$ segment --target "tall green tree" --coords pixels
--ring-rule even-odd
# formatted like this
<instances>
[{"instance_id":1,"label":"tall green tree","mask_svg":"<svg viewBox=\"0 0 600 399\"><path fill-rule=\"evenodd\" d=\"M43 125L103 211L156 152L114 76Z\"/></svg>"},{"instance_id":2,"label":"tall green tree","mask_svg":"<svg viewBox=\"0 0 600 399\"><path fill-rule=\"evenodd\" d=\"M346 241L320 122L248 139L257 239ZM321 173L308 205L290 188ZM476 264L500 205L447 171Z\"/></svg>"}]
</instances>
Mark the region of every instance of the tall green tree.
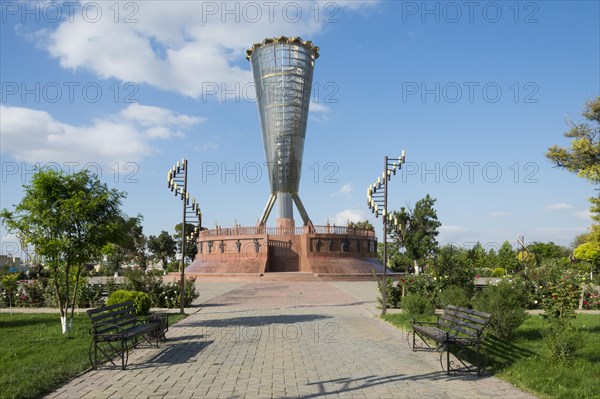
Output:
<instances>
[{"instance_id":1,"label":"tall green tree","mask_svg":"<svg viewBox=\"0 0 600 399\"><path fill-rule=\"evenodd\" d=\"M415 205L414 209L401 208L399 212L392 212L391 223L388 218L388 223L392 237L397 243L400 248L404 248L407 256L413 261L414 269L417 274L425 264L426 260L432 258L437 251L438 245L436 238L439 233L438 229L441 225L438 219L434 206L436 200L427 193L426 197L418 201Z\"/></svg>"},{"instance_id":2,"label":"tall green tree","mask_svg":"<svg viewBox=\"0 0 600 399\"><path fill-rule=\"evenodd\" d=\"M473 247L467 250L467 257L472 268L477 268L481 269L483 268L490 267L487 262L488 262L487 252L483 245L478 241Z\"/></svg>"},{"instance_id":3,"label":"tall green tree","mask_svg":"<svg viewBox=\"0 0 600 399\"><path fill-rule=\"evenodd\" d=\"M49 269L56 297L60 310L62 330L64 334L71 334L77 294L84 265L100 258L103 246L112 241L122 215L120 209L125 193L110 189L95 176L85 170L71 175L61 171L47 170L38 170L34 175L30 184L23 186L25 195L13 212L3 209L0 215L8 230L17 233L27 245L33 246L35 253L44 259L45 266Z\"/></svg>"},{"instance_id":4,"label":"tall green tree","mask_svg":"<svg viewBox=\"0 0 600 399\"><path fill-rule=\"evenodd\" d=\"M560 147L556 145L550 148L546 155L555 165L586 179L594 185L597 191L600 184L600 96L588 102L582 115L588 121L577 124L568 120L569 130L563 136L573 139L569 148ZM600 194L590 198L591 206L590 210L594 223L590 232L579 240L586 242L591 241L600 242Z\"/></svg>"},{"instance_id":5,"label":"tall green tree","mask_svg":"<svg viewBox=\"0 0 600 399\"><path fill-rule=\"evenodd\" d=\"M475 269L471 266L472 261L469 258L469 250L465 250L449 244L441 247L437 253L432 266L432 274L440 279L442 283L442 288L446 288L450 286L457 286L465 289L469 297L474 293L474 285Z\"/></svg>"},{"instance_id":6,"label":"tall green tree","mask_svg":"<svg viewBox=\"0 0 600 399\"><path fill-rule=\"evenodd\" d=\"M543 262L551 259L560 260L569 256L570 252L567 248L560 246L552 242L545 243L541 242L534 242L531 244L527 245L528 251L534 255L534 259L537 266L540 266Z\"/></svg>"},{"instance_id":7,"label":"tall green tree","mask_svg":"<svg viewBox=\"0 0 600 399\"><path fill-rule=\"evenodd\" d=\"M154 259L159 260L162 264L164 270L166 271L168 266L169 260L175 257L177 249L177 245L175 240L173 238L168 232L163 230L158 236L149 235L147 245L148 249L153 255Z\"/></svg>"},{"instance_id":8,"label":"tall green tree","mask_svg":"<svg viewBox=\"0 0 600 399\"><path fill-rule=\"evenodd\" d=\"M497 258L497 267L501 267L508 271L512 273L516 272L518 270L519 264L517 257L517 252L512 247L509 241L504 241L498 251Z\"/></svg>"},{"instance_id":9,"label":"tall green tree","mask_svg":"<svg viewBox=\"0 0 600 399\"><path fill-rule=\"evenodd\" d=\"M143 232L143 227L141 223L143 219L142 214L135 217L123 217L119 222L119 227L114 238L114 242L109 243L103 248L103 252L106 257L106 263L110 272L116 272L126 263L133 263L139 266L145 270L147 267L147 257L146 250L147 240Z\"/></svg>"}]
</instances>

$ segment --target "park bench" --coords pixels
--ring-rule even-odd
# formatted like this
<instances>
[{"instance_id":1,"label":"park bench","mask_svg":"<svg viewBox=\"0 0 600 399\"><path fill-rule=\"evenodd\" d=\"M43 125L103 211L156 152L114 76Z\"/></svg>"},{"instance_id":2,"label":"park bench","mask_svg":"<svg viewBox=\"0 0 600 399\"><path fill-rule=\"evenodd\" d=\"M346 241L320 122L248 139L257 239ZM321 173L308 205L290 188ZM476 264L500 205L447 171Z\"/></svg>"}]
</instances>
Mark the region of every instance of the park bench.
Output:
<instances>
[{"instance_id":1,"label":"park bench","mask_svg":"<svg viewBox=\"0 0 600 399\"><path fill-rule=\"evenodd\" d=\"M487 359L482 350L482 335L491 318L490 314L456 306L448 305L436 322L421 322L413 320L412 327L412 350L434 350L440 352L440 364L447 374L451 372L477 372L478 377L485 370ZM475 349L475 365L468 365L465 357L468 347ZM411 344L411 340L409 335L409 345Z\"/></svg>"},{"instance_id":2,"label":"park bench","mask_svg":"<svg viewBox=\"0 0 600 399\"><path fill-rule=\"evenodd\" d=\"M98 354L102 355L116 367L113 359L117 354L121 360L121 368L125 370L130 349L136 347L140 340L145 340L152 345L152 339L156 338L156 346L159 347L161 335L159 331L160 326L158 322L151 322L147 320L140 320L137 315L132 300L118 304L87 310L92 323L90 333L93 337L89 350L89 357L93 369L97 369L99 361Z\"/></svg>"}]
</instances>

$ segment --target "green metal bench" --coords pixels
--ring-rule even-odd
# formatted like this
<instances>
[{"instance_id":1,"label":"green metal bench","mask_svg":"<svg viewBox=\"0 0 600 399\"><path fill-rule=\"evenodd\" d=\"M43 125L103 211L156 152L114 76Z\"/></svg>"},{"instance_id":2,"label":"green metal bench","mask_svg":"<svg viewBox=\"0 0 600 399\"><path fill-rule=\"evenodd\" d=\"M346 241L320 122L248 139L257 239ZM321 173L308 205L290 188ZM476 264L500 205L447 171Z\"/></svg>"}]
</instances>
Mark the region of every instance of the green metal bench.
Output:
<instances>
[{"instance_id":1,"label":"green metal bench","mask_svg":"<svg viewBox=\"0 0 600 399\"><path fill-rule=\"evenodd\" d=\"M491 318L490 314L470 309L449 305L444 309L444 313L438 318L437 322L421 322L414 320L412 324L412 343L409 335L409 342L412 346L413 351L423 350L440 352L440 363L444 371L448 374L452 372L476 372L479 377L487 365L487 358L482 349L482 335ZM468 364L466 360L466 351L469 347L474 349L475 355L475 365Z\"/></svg>"},{"instance_id":2,"label":"green metal bench","mask_svg":"<svg viewBox=\"0 0 600 399\"><path fill-rule=\"evenodd\" d=\"M93 337L89 350L89 357L93 369L97 369L100 355L117 367L113 359L117 354L121 360L121 366L124 371L128 361L129 350L137 346L140 340L145 340L152 345L152 339L156 338L156 348L160 344L159 323L138 319L133 302L128 301L118 304L87 310L92 323L90 333Z\"/></svg>"}]
</instances>

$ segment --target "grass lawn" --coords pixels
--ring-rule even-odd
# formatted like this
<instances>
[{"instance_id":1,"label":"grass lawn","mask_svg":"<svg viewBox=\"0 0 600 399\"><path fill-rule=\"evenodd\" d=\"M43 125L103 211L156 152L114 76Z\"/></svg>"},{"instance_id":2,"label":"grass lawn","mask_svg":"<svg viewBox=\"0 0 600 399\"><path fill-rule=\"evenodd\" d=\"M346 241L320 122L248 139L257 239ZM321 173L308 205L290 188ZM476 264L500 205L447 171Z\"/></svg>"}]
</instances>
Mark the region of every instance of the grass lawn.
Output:
<instances>
[{"instance_id":1,"label":"grass lawn","mask_svg":"<svg viewBox=\"0 0 600 399\"><path fill-rule=\"evenodd\" d=\"M548 349L543 339L543 333L545 329L545 322L540 315L531 316L518 328L510 339L504 340L487 336L484 342L489 357L488 366L488 372L521 388L543 398L559 398L563 399L588 398L600 398L600 315L586 314L578 314L574 324L580 335L580 346L576 354L576 360L571 364L561 364L551 361L548 356ZM412 317L404 314L389 314L382 317L387 321L405 329L409 328Z\"/></svg>"},{"instance_id":2,"label":"grass lawn","mask_svg":"<svg viewBox=\"0 0 600 399\"><path fill-rule=\"evenodd\" d=\"M71 338L64 337L61 332L60 319L58 309L56 314L16 314L0 313L0 398L35 398L52 391L70 378L90 368L88 353L91 337L88 333L91 324L86 313L76 315L74 323L74 332ZM182 318L179 314L169 314L169 324L174 323Z\"/></svg>"}]
</instances>

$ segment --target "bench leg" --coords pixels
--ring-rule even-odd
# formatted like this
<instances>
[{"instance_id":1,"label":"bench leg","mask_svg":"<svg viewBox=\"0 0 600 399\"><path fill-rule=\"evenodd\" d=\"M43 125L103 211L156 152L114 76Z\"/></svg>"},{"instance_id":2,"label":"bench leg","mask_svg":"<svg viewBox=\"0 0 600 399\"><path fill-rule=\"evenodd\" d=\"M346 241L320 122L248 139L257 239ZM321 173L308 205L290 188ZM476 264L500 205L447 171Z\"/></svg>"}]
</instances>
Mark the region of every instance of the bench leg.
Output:
<instances>
[{"instance_id":1,"label":"bench leg","mask_svg":"<svg viewBox=\"0 0 600 399\"><path fill-rule=\"evenodd\" d=\"M446 374L449 375L450 373L450 341L449 334L447 331L445 340L446 358Z\"/></svg>"},{"instance_id":2,"label":"bench leg","mask_svg":"<svg viewBox=\"0 0 600 399\"><path fill-rule=\"evenodd\" d=\"M446 374L449 375L450 373L450 347L449 343L446 343L446 363L447 365L446 370Z\"/></svg>"},{"instance_id":3,"label":"bench leg","mask_svg":"<svg viewBox=\"0 0 600 399\"><path fill-rule=\"evenodd\" d=\"M98 359L97 356L97 344L94 339L93 339L90 345L88 353L89 353L89 358L92 368L92 369L97 370Z\"/></svg>"},{"instance_id":4,"label":"bench leg","mask_svg":"<svg viewBox=\"0 0 600 399\"><path fill-rule=\"evenodd\" d=\"M128 362L128 347L126 338L121 341L121 352L122 366L122 370L125 370Z\"/></svg>"}]
</instances>

